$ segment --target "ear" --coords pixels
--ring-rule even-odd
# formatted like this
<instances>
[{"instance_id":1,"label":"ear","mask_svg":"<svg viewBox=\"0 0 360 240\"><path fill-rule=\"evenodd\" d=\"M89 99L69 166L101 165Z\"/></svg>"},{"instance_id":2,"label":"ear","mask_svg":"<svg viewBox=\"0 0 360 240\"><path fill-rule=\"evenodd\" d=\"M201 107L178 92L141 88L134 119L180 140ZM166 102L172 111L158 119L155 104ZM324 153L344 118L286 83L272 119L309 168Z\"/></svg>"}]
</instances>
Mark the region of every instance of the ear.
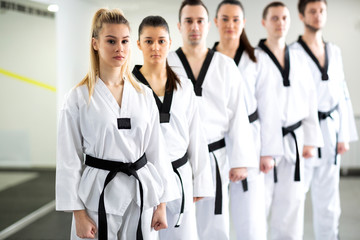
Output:
<instances>
[{"instance_id":1,"label":"ear","mask_svg":"<svg viewBox=\"0 0 360 240\"><path fill-rule=\"evenodd\" d=\"M215 16L214 20L215 26L218 27L218 20Z\"/></svg>"},{"instance_id":2,"label":"ear","mask_svg":"<svg viewBox=\"0 0 360 240\"><path fill-rule=\"evenodd\" d=\"M171 47L172 43L172 39L169 39L169 50Z\"/></svg>"},{"instance_id":3,"label":"ear","mask_svg":"<svg viewBox=\"0 0 360 240\"><path fill-rule=\"evenodd\" d=\"M209 21L208 24L208 31L210 31L211 23L211 21Z\"/></svg>"},{"instance_id":4,"label":"ear","mask_svg":"<svg viewBox=\"0 0 360 240\"><path fill-rule=\"evenodd\" d=\"M245 19L244 17L243 22L244 28L246 24L246 17Z\"/></svg>"},{"instance_id":5,"label":"ear","mask_svg":"<svg viewBox=\"0 0 360 240\"><path fill-rule=\"evenodd\" d=\"M263 18L261 21L262 26L265 27L265 20Z\"/></svg>"},{"instance_id":6,"label":"ear","mask_svg":"<svg viewBox=\"0 0 360 240\"><path fill-rule=\"evenodd\" d=\"M140 42L141 41L137 40L137 45L140 51L141 49L142 51L141 47Z\"/></svg>"},{"instance_id":7,"label":"ear","mask_svg":"<svg viewBox=\"0 0 360 240\"><path fill-rule=\"evenodd\" d=\"M302 21L304 21L304 15L301 13L299 13L299 19Z\"/></svg>"},{"instance_id":8,"label":"ear","mask_svg":"<svg viewBox=\"0 0 360 240\"><path fill-rule=\"evenodd\" d=\"M181 25L180 21L179 23L178 21L177 26L179 31L180 31Z\"/></svg>"},{"instance_id":9,"label":"ear","mask_svg":"<svg viewBox=\"0 0 360 240\"><path fill-rule=\"evenodd\" d=\"M92 38L92 46L94 50L98 51L99 47L98 49L98 40L94 38Z\"/></svg>"}]
</instances>

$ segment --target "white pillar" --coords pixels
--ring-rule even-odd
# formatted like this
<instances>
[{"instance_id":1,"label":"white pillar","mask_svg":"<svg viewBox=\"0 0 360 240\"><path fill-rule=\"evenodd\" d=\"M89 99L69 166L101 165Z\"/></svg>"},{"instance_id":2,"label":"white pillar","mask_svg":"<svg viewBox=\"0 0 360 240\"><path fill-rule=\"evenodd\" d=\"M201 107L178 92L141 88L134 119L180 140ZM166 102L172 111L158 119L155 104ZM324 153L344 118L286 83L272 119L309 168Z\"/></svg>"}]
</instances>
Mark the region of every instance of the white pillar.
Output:
<instances>
[{"instance_id":1,"label":"white pillar","mask_svg":"<svg viewBox=\"0 0 360 240\"><path fill-rule=\"evenodd\" d=\"M99 3L83 0L63 0L58 2L59 6L59 10L56 14L56 41L57 51L57 108L58 112L63 103L64 95L79 82L81 81L86 74L89 66L90 32L92 18L97 9L100 8Z\"/></svg>"}]
</instances>

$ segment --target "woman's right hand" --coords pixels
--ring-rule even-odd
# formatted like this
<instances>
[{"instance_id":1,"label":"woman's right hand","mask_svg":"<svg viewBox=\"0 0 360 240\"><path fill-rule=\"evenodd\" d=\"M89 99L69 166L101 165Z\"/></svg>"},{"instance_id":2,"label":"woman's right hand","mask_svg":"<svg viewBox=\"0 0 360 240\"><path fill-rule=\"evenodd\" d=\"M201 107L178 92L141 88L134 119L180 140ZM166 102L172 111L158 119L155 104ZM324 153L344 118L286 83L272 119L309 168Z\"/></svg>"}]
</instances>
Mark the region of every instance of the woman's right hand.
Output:
<instances>
[{"instance_id":1,"label":"woman's right hand","mask_svg":"<svg viewBox=\"0 0 360 240\"><path fill-rule=\"evenodd\" d=\"M83 238L87 238L94 239L97 231L95 222L89 217L85 210L77 210L73 212L74 214L75 221L76 227L76 233L78 237Z\"/></svg>"},{"instance_id":2,"label":"woman's right hand","mask_svg":"<svg viewBox=\"0 0 360 240\"><path fill-rule=\"evenodd\" d=\"M266 174L267 173L275 166L275 162L273 158L274 157L268 156L261 156L260 161L260 171Z\"/></svg>"}]
</instances>

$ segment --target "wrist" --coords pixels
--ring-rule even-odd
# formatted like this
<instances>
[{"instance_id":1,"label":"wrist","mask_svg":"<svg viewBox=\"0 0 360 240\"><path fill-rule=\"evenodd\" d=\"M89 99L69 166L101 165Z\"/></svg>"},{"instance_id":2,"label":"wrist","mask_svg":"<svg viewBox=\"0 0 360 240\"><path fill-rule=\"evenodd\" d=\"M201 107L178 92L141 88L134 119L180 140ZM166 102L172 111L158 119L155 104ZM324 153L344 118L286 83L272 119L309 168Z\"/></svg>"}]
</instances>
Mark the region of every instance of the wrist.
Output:
<instances>
[{"instance_id":1,"label":"wrist","mask_svg":"<svg viewBox=\"0 0 360 240\"><path fill-rule=\"evenodd\" d=\"M166 209L166 203L161 203L156 207L159 209Z\"/></svg>"}]
</instances>

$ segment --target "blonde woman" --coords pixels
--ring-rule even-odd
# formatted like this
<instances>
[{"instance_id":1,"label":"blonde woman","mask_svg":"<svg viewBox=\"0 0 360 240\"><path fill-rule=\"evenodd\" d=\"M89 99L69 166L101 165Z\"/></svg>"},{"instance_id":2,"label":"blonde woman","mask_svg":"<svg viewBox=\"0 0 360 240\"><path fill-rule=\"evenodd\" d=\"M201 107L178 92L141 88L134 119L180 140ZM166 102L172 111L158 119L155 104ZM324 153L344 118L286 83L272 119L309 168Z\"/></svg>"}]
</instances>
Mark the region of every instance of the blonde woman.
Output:
<instances>
[{"instance_id":1,"label":"blonde woman","mask_svg":"<svg viewBox=\"0 0 360 240\"><path fill-rule=\"evenodd\" d=\"M70 91L60 112L58 136L56 191L56 209L62 211L73 211L73 220L71 238L112 239L153 239L157 235L152 229L159 230L167 227L165 202L176 199L179 194L173 190L176 183L171 166L163 155L158 113L151 90L136 83L129 70L130 44L130 30L128 22L119 10L100 9L95 14L92 25L90 54L91 64L89 72L77 86Z\"/></svg>"}]
</instances>

